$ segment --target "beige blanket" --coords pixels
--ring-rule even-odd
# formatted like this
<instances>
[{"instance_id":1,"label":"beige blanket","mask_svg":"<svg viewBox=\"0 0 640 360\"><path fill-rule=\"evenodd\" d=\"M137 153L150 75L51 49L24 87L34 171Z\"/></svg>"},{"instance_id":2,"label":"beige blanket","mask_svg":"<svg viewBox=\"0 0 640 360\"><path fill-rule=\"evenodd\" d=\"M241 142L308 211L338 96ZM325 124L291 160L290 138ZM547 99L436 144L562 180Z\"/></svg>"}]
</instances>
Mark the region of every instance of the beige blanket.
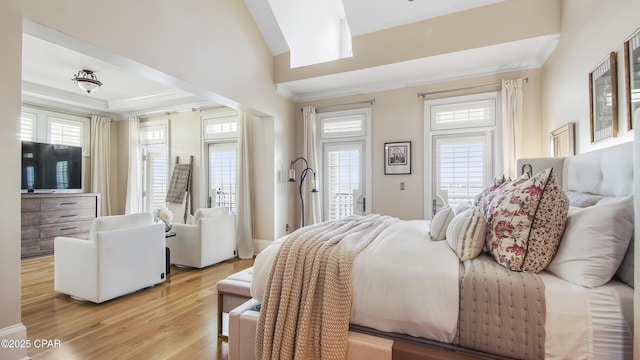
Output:
<instances>
[{"instance_id":1,"label":"beige blanket","mask_svg":"<svg viewBox=\"0 0 640 360\"><path fill-rule=\"evenodd\" d=\"M457 340L459 345L472 349L515 359L545 359L545 319L546 315L545 288L543 281L537 274L511 271L500 265L487 255L483 254L475 259L464 262L460 286L460 308Z\"/></svg>"},{"instance_id":2,"label":"beige blanket","mask_svg":"<svg viewBox=\"0 0 640 360\"><path fill-rule=\"evenodd\" d=\"M346 357L348 332L352 298L351 277L352 265L355 257L385 229L399 219L378 215L368 216L352 216L339 220L308 226L293 233L282 245L274 261L264 295L256 336L256 359L342 359Z\"/></svg>"}]
</instances>

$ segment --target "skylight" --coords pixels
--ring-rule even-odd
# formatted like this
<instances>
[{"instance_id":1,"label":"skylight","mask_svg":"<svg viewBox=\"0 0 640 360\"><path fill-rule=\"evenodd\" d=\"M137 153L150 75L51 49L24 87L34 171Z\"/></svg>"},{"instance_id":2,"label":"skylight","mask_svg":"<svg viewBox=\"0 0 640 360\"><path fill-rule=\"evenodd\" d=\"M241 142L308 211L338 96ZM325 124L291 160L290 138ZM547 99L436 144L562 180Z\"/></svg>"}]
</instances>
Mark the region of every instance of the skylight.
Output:
<instances>
[{"instance_id":1,"label":"skylight","mask_svg":"<svg viewBox=\"0 0 640 360\"><path fill-rule=\"evenodd\" d=\"M352 56L351 43L351 35L341 0L326 0L322 1L304 0L269 0L272 11L280 27L282 33L290 49L290 64L291 68L306 66L339 59Z\"/></svg>"}]
</instances>

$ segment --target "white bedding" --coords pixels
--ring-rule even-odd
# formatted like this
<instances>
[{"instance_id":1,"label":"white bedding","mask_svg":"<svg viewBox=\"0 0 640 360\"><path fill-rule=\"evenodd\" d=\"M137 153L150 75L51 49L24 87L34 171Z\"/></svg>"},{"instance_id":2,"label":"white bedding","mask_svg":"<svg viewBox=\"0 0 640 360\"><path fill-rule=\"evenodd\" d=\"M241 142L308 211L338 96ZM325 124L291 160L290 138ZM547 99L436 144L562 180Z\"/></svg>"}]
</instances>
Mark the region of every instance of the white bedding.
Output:
<instances>
[{"instance_id":1,"label":"white bedding","mask_svg":"<svg viewBox=\"0 0 640 360\"><path fill-rule=\"evenodd\" d=\"M449 343L453 340L457 330L459 291L459 260L446 241L432 242L429 236L429 221L400 221L382 233L379 238L358 255L353 266L353 301L351 323L387 332L397 332ZM546 313L546 336L545 347L547 359L632 358L633 289L616 281L594 289L589 289L570 283L544 271L541 276L545 284ZM255 260L252 284L252 296L260 301L268 279L271 264L284 237L259 254Z\"/></svg>"}]
</instances>

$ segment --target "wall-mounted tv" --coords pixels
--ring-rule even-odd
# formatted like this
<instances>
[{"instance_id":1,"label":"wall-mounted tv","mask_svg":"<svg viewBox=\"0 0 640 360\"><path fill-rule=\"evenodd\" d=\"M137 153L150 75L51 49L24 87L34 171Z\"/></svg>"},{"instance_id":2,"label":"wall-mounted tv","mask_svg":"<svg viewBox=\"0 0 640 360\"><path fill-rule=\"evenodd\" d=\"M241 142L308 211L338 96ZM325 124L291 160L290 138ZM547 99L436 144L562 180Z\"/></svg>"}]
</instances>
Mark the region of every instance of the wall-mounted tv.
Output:
<instances>
[{"instance_id":1,"label":"wall-mounted tv","mask_svg":"<svg viewBox=\"0 0 640 360\"><path fill-rule=\"evenodd\" d=\"M75 146L61 145L22 141L22 175L21 188L23 192L51 192L60 190L64 190L70 192L78 192L82 190L82 148Z\"/></svg>"}]
</instances>

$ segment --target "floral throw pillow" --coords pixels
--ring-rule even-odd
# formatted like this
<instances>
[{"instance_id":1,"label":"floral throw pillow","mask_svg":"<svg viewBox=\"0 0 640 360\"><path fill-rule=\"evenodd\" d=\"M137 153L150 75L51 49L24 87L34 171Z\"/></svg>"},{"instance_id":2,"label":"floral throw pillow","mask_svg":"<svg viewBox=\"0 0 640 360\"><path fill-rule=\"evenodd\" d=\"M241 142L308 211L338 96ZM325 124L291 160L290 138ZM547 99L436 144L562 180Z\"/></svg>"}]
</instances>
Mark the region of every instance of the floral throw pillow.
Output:
<instances>
[{"instance_id":1,"label":"floral throw pillow","mask_svg":"<svg viewBox=\"0 0 640 360\"><path fill-rule=\"evenodd\" d=\"M569 206L569 200L557 183L551 167L530 178L519 181L515 185L506 187L492 199L487 211L487 228L486 247L498 263L512 270L538 273L543 270L553 258L557 249L562 236Z\"/></svg>"},{"instance_id":2,"label":"floral throw pillow","mask_svg":"<svg viewBox=\"0 0 640 360\"><path fill-rule=\"evenodd\" d=\"M501 188L509 183L509 180L506 179L504 175L499 178L494 178L479 194L475 196L474 200L473 205L478 206L482 212L482 213L486 215L486 210L494 196L498 193Z\"/></svg>"}]
</instances>

